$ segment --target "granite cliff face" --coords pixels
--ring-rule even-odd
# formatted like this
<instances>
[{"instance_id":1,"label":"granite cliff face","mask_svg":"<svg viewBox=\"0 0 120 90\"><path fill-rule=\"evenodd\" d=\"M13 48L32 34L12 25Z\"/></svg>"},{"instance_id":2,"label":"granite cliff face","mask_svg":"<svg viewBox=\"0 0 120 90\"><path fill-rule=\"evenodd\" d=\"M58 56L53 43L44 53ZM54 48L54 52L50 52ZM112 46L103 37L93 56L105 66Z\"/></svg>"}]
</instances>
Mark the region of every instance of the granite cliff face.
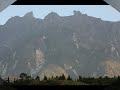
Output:
<instances>
[{"instance_id":1,"label":"granite cliff face","mask_svg":"<svg viewBox=\"0 0 120 90\"><path fill-rule=\"evenodd\" d=\"M33 76L40 75L41 77L45 74L50 75L48 76L55 75L61 75L63 72L66 76L70 74L73 78L79 75L84 76L92 76L96 77L101 76L106 76L106 75L111 77L120 75L120 40L120 29L119 31L120 26L120 22L114 22L104 21L98 18L88 16L78 11L74 11L74 15L68 16L63 16L65 17L60 16L56 13L52 12L47 15L44 19L38 19L34 17L32 12L27 13L24 17L20 17L18 16L10 18L5 25L1 25L0 28L0 73L2 77L6 77L8 76L15 77L19 75L20 73L24 72Z\"/></svg>"}]
</instances>

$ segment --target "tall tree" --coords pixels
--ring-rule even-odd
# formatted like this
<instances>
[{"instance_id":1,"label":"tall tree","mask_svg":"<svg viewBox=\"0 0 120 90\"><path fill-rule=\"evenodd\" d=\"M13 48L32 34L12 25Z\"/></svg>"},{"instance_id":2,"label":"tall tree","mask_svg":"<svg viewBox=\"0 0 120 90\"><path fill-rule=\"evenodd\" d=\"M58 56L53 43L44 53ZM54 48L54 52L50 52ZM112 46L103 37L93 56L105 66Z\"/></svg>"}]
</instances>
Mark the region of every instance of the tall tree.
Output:
<instances>
[{"instance_id":1,"label":"tall tree","mask_svg":"<svg viewBox=\"0 0 120 90\"><path fill-rule=\"evenodd\" d=\"M70 74L67 78L67 80L72 80L72 77L71 79Z\"/></svg>"},{"instance_id":2,"label":"tall tree","mask_svg":"<svg viewBox=\"0 0 120 90\"><path fill-rule=\"evenodd\" d=\"M40 81L40 77L38 75L35 79L39 81Z\"/></svg>"},{"instance_id":3,"label":"tall tree","mask_svg":"<svg viewBox=\"0 0 120 90\"><path fill-rule=\"evenodd\" d=\"M62 73L61 79L64 80L66 79L65 75L63 74Z\"/></svg>"},{"instance_id":4,"label":"tall tree","mask_svg":"<svg viewBox=\"0 0 120 90\"><path fill-rule=\"evenodd\" d=\"M44 80L47 80L47 76L44 76Z\"/></svg>"},{"instance_id":5,"label":"tall tree","mask_svg":"<svg viewBox=\"0 0 120 90\"><path fill-rule=\"evenodd\" d=\"M25 73L21 73L19 77L22 79L26 79L27 78L27 74Z\"/></svg>"},{"instance_id":6,"label":"tall tree","mask_svg":"<svg viewBox=\"0 0 120 90\"><path fill-rule=\"evenodd\" d=\"M80 77L79 75L79 81L83 80L82 79L81 75Z\"/></svg>"},{"instance_id":7,"label":"tall tree","mask_svg":"<svg viewBox=\"0 0 120 90\"><path fill-rule=\"evenodd\" d=\"M9 84L10 80L8 76L8 80L7 80Z\"/></svg>"}]
</instances>

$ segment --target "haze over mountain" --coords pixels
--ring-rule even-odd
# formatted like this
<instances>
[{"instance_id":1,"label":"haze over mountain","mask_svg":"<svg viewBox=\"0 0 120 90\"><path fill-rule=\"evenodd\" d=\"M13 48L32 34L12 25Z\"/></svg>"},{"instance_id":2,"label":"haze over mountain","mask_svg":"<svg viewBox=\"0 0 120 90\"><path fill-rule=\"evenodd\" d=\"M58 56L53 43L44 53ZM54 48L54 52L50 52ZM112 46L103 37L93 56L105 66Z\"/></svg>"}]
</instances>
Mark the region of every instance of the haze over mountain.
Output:
<instances>
[{"instance_id":1,"label":"haze over mountain","mask_svg":"<svg viewBox=\"0 0 120 90\"><path fill-rule=\"evenodd\" d=\"M59 16L57 13L53 12L49 13L44 19L38 19L34 17L32 12L27 13L24 17L22 17L16 16L9 19L5 25L1 25L0 28L0 73L2 77L6 77L8 76L12 77L16 77L21 73L26 73L31 75L34 76L38 75L42 77L45 75L50 76L62 75L64 72L65 76L70 75L73 77L75 77L79 75L84 76L92 76L96 77L103 76L107 76L111 77L120 75L120 38L120 29L119 31L120 26L120 22L116 22L104 21L98 18L88 16L78 11L73 11L74 15L68 16Z\"/></svg>"}]
</instances>

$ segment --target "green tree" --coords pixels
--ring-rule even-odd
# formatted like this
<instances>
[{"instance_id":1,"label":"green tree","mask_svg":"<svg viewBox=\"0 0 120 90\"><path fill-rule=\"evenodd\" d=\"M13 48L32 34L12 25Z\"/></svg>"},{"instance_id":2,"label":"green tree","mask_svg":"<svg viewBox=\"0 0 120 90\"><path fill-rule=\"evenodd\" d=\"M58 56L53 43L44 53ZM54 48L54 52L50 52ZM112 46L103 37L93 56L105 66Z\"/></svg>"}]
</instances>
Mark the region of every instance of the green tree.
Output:
<instances>
[{"instance_id":1,"label":"green tree","mask_svg":"<svg viewBox=\"0 0 120 90\"><path fill-rule=\"evenodd\" d=\"M101 79L102 81L103 78L101 76L97 79Z\"/></svg>"},{"instance_id":2,"label":"green tree","mask_svg":"<svg viewBox=\"0 0 120 90\"><path fill-rule=\"evenodd\" d=\"M7 80L9 84L10 80L8 76L8 80Z\"/></svg>"},{"instance_id":3,"label":"green tree","mask_svg":"<svg viewBox=\"0 0 120 90\"><path fill-rule=\"evenodd\" d=\"M106 80L110 78L107 76L104 77L105 81Z\"/></svg>"},{"instance_id":4,"label":"green tree","mask_svg":"<svg viewBox=\"0 0 120 90\"><path fill-rule=\"evenodd\" d=\"M64 74L63 75L62 73L61 80L65 80L66 78Z\"/></svg>"},{"instance_id":5,"label":"green tree","mask_svg":"<svg viewBox=\"0 0 120 90\"><path fill-rule=\"evenodd\" d=\"M47 76L44 76L44 80L47 80Z\"/></svg>"},{"instance_id":6,"label":"green tree","mask_svg":"<svg viewBox=\"0 0 120 90\"><path fill-rule=\"evenodd\" d=\"M118 76L118 79L120 79L120 76Z\"/></svg>"},{"instance_id":7,"label":"green tree","mask_svg":"<svg viewBox=\"0 0 120 90\"><path fill-rule=\"evenodd\" d=\"M83 80L82 79L81 75L80 77L79 75L79 81Z\"/></svg>"},{"instance_id":8,"label":"green tree","mask_svg":"<svg viewBox=\"0 0 120 90\"><path fill-rule=\"evenodd\" d=\"M57 81L59 77L57 76L55 78Z\"/></svg>"},{"instance_id":9,"label":"green tree","mask_svg":"<svg viewBox=\"0 0 120 90\"><path fill-rule=\"evenodd\" d=\"M38 75L35 79L39 81L40 81L40 77Z\"/></svg>"},{"instance_id":10,"label":"green tree","mask_svg":"<svg viewBox=\"0 0 120 90\"><path fill-rule=\"evenodd\" d=\"M31 80L32 79L31 76L27 76L26 78L27 80Z\"/></svg>"},{"instance_id":11,"label":"green tree","mask_svg":"<svg viewBox=\"0 0 120 90\"><path fill-rule=\"evenodd\" d=\"M51 78L53 80L54 79L53 74Z\"/></svg>"},{"instance_id":12,"label":"green tree","mask_svg":"<svg viewBox=\"0 0 120 90\"><path fill-rule=\"evenodd\" d=\"M27 74L25 73L21 73L19 77L22 79L27 79Z\"/></svg>"},{"instance_id":13,"label":"green tree","mask_svg":"<svg viewBox=\"0 0 120 90\"><path fill-rule=\"evenodd\" d=\"M67 80L72 80L72 77L71 79L70 74L67 78Z\"/></svg>"}]
</instances>

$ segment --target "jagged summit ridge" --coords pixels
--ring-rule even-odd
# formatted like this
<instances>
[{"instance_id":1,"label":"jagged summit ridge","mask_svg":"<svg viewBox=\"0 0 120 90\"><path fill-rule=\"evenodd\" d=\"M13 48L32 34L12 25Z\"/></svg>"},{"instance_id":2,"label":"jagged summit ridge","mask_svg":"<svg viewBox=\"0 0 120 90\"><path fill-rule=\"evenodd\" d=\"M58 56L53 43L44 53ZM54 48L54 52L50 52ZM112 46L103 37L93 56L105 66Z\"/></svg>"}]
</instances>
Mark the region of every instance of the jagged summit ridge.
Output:
<instances>
[{"instance_id":1,"label":"jagged summit ridge","mask_svg":"<svg viewBox=\"0 0 120 90\"><path fill-rule=\"evenodd\" d=\"M26 17L31 17L29 18L34 17L34 15L32 11L27 13L23 16Z\"/></svg>"},{"instance_id":2,"label":"jagged summit ridge","mask_svg":"<svg viewBox=\"0 0 120 90\"><path fill-rule=\"evenodd\" d=\"M47 13L49 14L44 17L44 20L48 21L48 22L51 22L55 20L56 23L56 20L60 21L60 20L62 17L68 17L68 16L61 16L55 12ZM89 16L89 15L81 13L80 11L77 11L75 10L73 11L73 15L70 15L70 16L74 16L74 17L80 17L82 18L85 17L85 18L90 18L94 20L94 19L98 19L103 21L101 18L96 18L97 17ZM39 19L34 16L33 11L26 13L22 18L26 17L25 18L31 18L32 19L33 18L33 19ZM13 19L13 18L20 18L20 16L15 16L10 18L10 19L8 19L8 21L6 23L12 20L11 19ZM108 22L111 22L111 21L108 21ZM41 19L42 21L43 19ZM40 18L39 18L40 19ZM119 22L119 21L118 21Z\"/></svg>"},{"instance_id":3,"label":"jagged summit ridge","mask_svg":"<svg viewBox=\"0 0 120 90\"><path fill-rule=\"evenodd\" d=\"M73 14L77 16L84 15L79 11L78 11L74 10L73 13Z\"/></svg>"},{"instance_id":4,"label":"jagged summit ridge","mask_svg":"<svg viewBox=\"0 0 120 90\"><path fill-rule=\"evenodd\" d=\"M44 20L50 21L57 20L61 17L55 12L53 12L49 13L49 14L45 16Z\"/></svg>"}]
</instances>

